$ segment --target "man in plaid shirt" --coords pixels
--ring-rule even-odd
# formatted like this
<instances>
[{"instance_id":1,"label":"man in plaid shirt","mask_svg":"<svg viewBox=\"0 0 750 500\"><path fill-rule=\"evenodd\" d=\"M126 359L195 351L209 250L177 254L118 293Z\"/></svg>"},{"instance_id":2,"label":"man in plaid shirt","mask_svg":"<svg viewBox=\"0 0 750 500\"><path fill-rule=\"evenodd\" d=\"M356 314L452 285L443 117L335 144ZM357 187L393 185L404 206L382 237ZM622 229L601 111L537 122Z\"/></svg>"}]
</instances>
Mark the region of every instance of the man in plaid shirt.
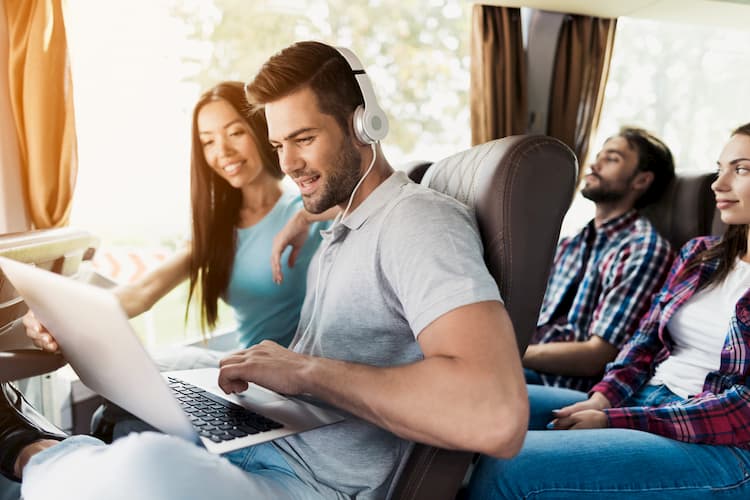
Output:
<instances>
[{"instance_id":1,"label":"man in plaid shirt","mask_svg":"<svg viewBox=\"0 0 750 500\"><path fill-rule=\"evenodd\" d=\"M601 378L606 364L614 359L619 350L634 332L640 319L647 311L652 295L656 292L666 276L673 254L669 244L637 210L659 199L674 175L674 166L671 152L664 143L645 130L634 128L622 128L617 135L608 139L587 172L581 194L595 203L595 217L575 236L563 239L559 244L535 333L523 359L528 383L549 385L586 391Z\"/></svg>"},{"instance_id":2,"label":"man in plaid shirt","mask_svg":"<svg viewBox=\"0 0 750 500\"><path fill-rule=\"evenodd\" d=\"M722 221L727 226L723 236L697 237L684 244L661 290L651 302L650 309L603 378L588 393L550 386L528 385L530 408L529 428L521 454L510 460L481 457L475 469L469 486L468 499L567 498L600 498L628 500L750 498L750 244L750 122L736 129L718 157L716 178L711 186Z\"/></svg>"}]
</instances>

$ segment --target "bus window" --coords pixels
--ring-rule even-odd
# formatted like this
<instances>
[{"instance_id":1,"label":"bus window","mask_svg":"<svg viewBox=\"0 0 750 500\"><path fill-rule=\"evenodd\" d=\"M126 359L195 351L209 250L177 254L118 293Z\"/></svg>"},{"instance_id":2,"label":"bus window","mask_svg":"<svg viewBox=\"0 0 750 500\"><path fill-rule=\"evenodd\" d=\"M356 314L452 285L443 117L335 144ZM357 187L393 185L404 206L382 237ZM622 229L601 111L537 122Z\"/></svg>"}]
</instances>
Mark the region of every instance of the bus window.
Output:
<instances>
[{"instance_id":1,"label":"bus window","mask_svg":"<svg viewBox=\"0 0 750 500\"><path fill-rule=\"evenodd\" d=\"M615 43L598 130L589 150L589 158L593 157L608 136L614 133L624 124L641 126L650 130L665 141L673 153L677 172L683 174L713 171L718 152L715 147L723 142L734 126L747 121L747 111L750 107L750 95L742 83L750 79L750 32L730 28L628 18L619 18L617 26ZM593 204L578 193L564 224L563 233L575 233L591 216Z\"/></svg>"},{"instance_id":2,"label":"bus window","mask_svg":"<svg viewBox=\"0 0 750 500\"><path fill-rule=\"evenodd\" d=\"M74 83L79 154L79 168L71 224L92 231L103 240L94 264L100 272L120 282L131 281L182 245L189 236L189 139L192 106L202 91L226 79L249 81L267 56L297 39L316 38L352 47L367 64L379 101L395 123L383 148L395 164L415 159L435 160L470 146L468 99L469 75L468 39L470 4L456 0L359 3L354 9L345 1L302 0L291 2L180 1L156 2L141 0L126 5L110 2L69 2L66 17ZM185 283L133 322L146 343L153 346L184 342L200 338L196 307L185 334L182 327L188 290ZM230 309L220 311L221 329L231 328L233 321Z\"/></svg>"}]
</instances>

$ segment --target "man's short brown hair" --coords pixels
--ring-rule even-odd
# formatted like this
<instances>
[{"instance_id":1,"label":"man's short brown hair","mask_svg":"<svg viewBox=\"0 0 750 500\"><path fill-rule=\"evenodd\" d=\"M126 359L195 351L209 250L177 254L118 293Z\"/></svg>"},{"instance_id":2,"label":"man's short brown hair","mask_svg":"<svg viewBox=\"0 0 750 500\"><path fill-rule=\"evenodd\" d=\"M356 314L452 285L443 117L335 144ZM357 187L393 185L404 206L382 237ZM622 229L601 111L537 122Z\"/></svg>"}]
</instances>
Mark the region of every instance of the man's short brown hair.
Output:
<instances>
[{"instance_id":1,"label":"man's short brown hair","mask_svg":"<svg viewBox=\"0 0 750 500\"><path fill-rule=\"evenodd\" d=\"M317 98L319 108L321 112L333 116L342 128L345 134L349 135L351 117L356 107L364 103L363 97L352 70L345 58L332 46L317 41L302 41L289 46L271 57L262 67L256 76L245 88L249 104L259 107L282 98L303 88L308 85Z\"/></svg>"},{"instance_id":2,"label":"man's short brown hair","mask_svg":"<svg viewBox=\"0 0 750 500\"><path fill-rule=\"evenodd\" d=\"M675 168L672 153L665 143L653 134L641 128L625 126L621 128L618 135L626 140L629 146L638 153L638 171L654 173L654 178L647 190L635 201L635 208L642 208L660 199L669 184L675 176Z\"/></svg>"}]
</instances>

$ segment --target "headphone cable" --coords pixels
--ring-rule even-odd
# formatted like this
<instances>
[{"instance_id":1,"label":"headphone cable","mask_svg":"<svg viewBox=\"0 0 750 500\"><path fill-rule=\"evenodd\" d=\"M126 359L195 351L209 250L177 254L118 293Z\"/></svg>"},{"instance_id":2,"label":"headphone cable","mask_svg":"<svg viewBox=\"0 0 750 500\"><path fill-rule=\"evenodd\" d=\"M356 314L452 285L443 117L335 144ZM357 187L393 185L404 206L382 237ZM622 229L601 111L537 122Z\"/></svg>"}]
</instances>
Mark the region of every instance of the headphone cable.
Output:
<instances>
[{"instance_id":1,"label":"headphone cable","mask_svg":"<svg viewBox=\"0 0 750 500\"><path fill-rule=\"evenodd\" d=\"M346 216L350 208L357 191L374 166L377 156L376 143L372 143L371 147L373 154L372 160L364 174L355 186L350 197L346 207L331 230L340 224ZM318 263L318 268L316 276L315 292L313 298L313 310L307 325L302 335L302 336L306 335L312 324L316 313L319 300L318 299L320 277L322 270L323 257L331 245L330 241L327 246L320 252ZM336 262L335 261L332 264L331 269Z\"/></svg>"}]
</instances>

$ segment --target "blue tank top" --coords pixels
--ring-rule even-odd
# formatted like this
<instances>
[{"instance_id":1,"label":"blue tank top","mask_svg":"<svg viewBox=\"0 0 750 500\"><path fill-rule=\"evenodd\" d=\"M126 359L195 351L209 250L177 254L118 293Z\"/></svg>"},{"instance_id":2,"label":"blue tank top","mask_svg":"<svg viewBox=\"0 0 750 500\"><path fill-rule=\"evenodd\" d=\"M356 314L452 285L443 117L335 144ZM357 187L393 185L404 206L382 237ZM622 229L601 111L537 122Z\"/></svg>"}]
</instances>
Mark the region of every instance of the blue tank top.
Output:
<instances>
[{"instance_id":1,"label":"blue tank top","mask_svg":"<svg viewBox=\"0 0 750 500\"><path fill-rule=\"evenodd\" d=\"M231 277L224 299L234 310L240 344L246 348L265 339L273 340L286 347L291 342L298 324L301 306L305 295L307 268L321 240L320 231L328 226L328 222L316 223L311 226L310 235L302 249L293 268L288 267L287 261L291 249L287 248L282 256L283 283L279 286L273 282L270 261L271 248L273 239L291 217L303 207L301 197L298 193L285 191L271 210L261 221L250 227L238 229L237 245Z\"/></svg>"}]
</instances>

